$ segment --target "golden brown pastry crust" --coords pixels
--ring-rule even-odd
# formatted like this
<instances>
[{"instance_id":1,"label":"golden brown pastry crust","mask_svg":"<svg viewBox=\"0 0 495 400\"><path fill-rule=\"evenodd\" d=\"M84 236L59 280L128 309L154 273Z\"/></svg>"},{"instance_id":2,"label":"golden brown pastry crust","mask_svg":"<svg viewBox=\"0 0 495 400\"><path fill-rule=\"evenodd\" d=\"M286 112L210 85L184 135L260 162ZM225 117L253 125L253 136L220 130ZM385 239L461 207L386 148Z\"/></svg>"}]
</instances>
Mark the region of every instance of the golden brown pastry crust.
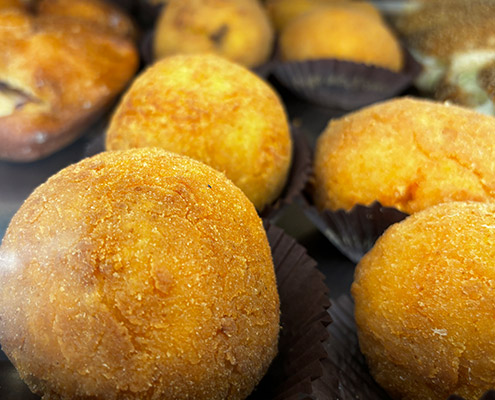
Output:
<instances>
[{"instance_id":1,"label":"golden brown pastry crust","mask_svg":"<svg viewBox=\"0 0 495 400\"><path fill-rule=\"evenodd\" d=\"M495 277L495 204L473 202L453 202L434 206L392 226L361 261L357 267L352 292L355 302L355 316L358 327L360 345L375 378L395 399L442 400L455 393L471 400L479 399L484 392L495 386L495 304L494 299Z\"/></svg>"},{"instance_id":2,"label":"golden brown pastry crust","mask_svg":"<svg viewBox=\"0 0 495 400\"><path fill-rule=\"evenodd\" d=\"M2 346L32 389L50 399L224 399L244 399L263 375L276 352L279 326L279 303L270 249L262 223L252 205L242 192L220 173L194 160L158 149L134 149L103 153L66 168L52 177L29 197L9 225L0 250L2 284L0 288L0 337Z\"/></svg>"},{"instance_id":3,"label":"golden brown pastry crust","mask_svg":"<svg viewBox=\"0 0 495 400\"><path fill-rule=\"evenodd\" d=\"M316 146L314 166L315 184L315 202L319 207L334 210L341 208L348 210L357 204L368 205L377 200L383 205L396 208L407 213L412 213L442 202L460 200L493 201L495 197L495 119L464 108L431 101L409 98L391 100L365 108L336 120L332 120L319 138Z\"/></svg>"},{"instance_id":4,"label":"golden brown pastry crust","mask_svg":"<svg viewBox=\"0 0 495 400\"><path fill-rule=\"evenodd\" d=\"M17 161L32 161L46 156L75 140L94 119L101 114L134 74L138 65L138 58L135 46L131 40L110 31L108 27L87 20L55 15L31 14L19 9L5 8L0 13L0 158Z\"/></svg>"},{"instance_id":5,"label":"golden brown pastry crust","mask_svg":"<svg viewBox=\"0 0 495 400\"><path fill-rule=\"evenodd\" d=\"M398 40L371 4L360 2L337 2L316 8L312 11L304 14L290 22L280 34L280 54L283 59L291 61L299 61L311 59L333 58L383 67L395 71L401 71L403 64L403 57L401 48Z\"/></svg>"},{"instance_id":6,"label":"golden brown pastry crust","mask_svg":"<svg viewBox=\"0 0 495 400\"><path fill-rule=\"evenodd\" d=\"M240 187L259 211L274 201L283 189L289 170L292 154L292 145L287 118L282 103L275 92L261 79L243 67L214 55L180 55L160 60L138 77L124 96L115 111L107 131L106 145L109 150L157 146L197 159L225 173L227 177Z\"/></svg>"},{"instance_id":7,"label":"golden brown pastry crust","mask_svg":"<svg viewBox=\"0 0 495 400\"><path fill-rule=\"evenodd\" d=\"M156 59L178 54L212 53L222 56L247 67L256 67L266 62L271 55L274 41L274 34L268 16L258 0L170 0L157 21L153 41L153 52Z\"/></svg>"}]
</instances>

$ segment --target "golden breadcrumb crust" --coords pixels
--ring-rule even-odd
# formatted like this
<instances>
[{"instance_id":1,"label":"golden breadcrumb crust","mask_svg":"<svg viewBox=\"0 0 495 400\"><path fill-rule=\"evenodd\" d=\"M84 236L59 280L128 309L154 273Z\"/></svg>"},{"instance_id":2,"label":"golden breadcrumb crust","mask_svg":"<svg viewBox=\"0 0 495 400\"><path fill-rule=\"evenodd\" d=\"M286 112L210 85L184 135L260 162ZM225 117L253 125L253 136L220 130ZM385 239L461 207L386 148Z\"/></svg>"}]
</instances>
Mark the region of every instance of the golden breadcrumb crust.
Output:
<instances>
[{"instance_id":1,"label":"golden breadcrumb crust","mask_svg":"<svg viewBox=\"0 0 495 400\"><path fill-rule=\"evenodd\" d=\"M222 56L247 67L255 67L267 61L271 55L274 41L274 33L268 16L258 0L170 0L158 19L155 30L153 44L153 50L155 59L177 54L212 53Z\"/></svg>"},{"instance_id":2,"label":"golden breadcrumb crust","mask_svg":"<svg viewBox=\"0 0 495 400\"><path fill-rule=\"evenodd\" d=\"M214 55L178 55L158 61L138 77L124 96L115 111L107 132L106 143L107 149L124 149L136 147L155 146L186 155L203 162L225 173L227 177L240 187L259 211L276 199L282 190L288 175L292 154L292 142L286 115L282 104L274 90L258 77L243 67Z\"/></svg>"},{"instance_id":3,"label":"golden breadcrumb crust","mask_svg":"<svg viewBox=\"0 0 495 400\"><path fill-rule=\"evenodd\" d=\"M470 400L478 400L486 390L495 387L495 204L470 202L451 202L435 206L414 215L388 229L374 247L358 264L352 289L360 345L374 377L394 398L409 400L443 400L454 393Z\"/></svg>"},{"instance_id":4,"label":"golden breadcrumb crust","mask_svg":"<svg viewBox=\"0 0 495 400\"><path fill-rule=\"evenodd\" d=\"M290 22L280 34L280 54L283 59L291 61L298 61L312 59L332 58L378 66L399 72L403 66L403 59L402 50L396 37L376 11L370 4L361 2L356 3L350 2L336 2L334 5L330 4L316 8L312 11L304 14Z\"/></svg>"},{"instance_id":5,"label":"golden breadcrumb crust","mask_svg":"<svg viewBox=\"0 0 495 400\"><path fill-rule=\"evenodd\" d=\"M495 197L495 119L461 107L411 98L400 98L373 105L330 122L316 143L314 166L315 202L319 207L334 210L342 208L348 210L357 204L368 205L377 200L384 206L394 207L406 213L412 213L442 202L460 200L492 201Z\"/></svg>"},{"instance_id":6,"label":"golden breadcrumb crust","mask_svg":"<svg viewBox=\"0 0 495 400\"><path fill-rule=\"evenodd\" d=\"M100 154L63 169L34 191L11 221L0 249L0 340L2 347L32 390L44 395L43 400L56 399L244 399L265 373L276 352L279 327L279 303L270 248L261 221L249 200L224 175L197 161L159 149L135 149Z\"/></svg>"}]
</instances>

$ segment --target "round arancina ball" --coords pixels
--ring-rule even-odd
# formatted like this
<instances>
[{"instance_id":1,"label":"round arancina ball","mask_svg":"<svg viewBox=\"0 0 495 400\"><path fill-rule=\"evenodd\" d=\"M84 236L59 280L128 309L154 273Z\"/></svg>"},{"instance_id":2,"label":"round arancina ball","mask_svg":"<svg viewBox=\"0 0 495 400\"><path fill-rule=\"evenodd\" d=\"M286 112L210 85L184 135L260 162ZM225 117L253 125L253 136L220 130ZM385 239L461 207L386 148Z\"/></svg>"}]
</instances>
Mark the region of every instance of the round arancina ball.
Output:
<instances>
[{"instance_id":1,"label":"round arancina ball","mask_svg":"<svg viewBox=\"0 0 495 400\"><path fill-rule=\"evenodd\" d=\"M30 388L47 400L94 399L244 399L261 379L276 353L279 328L279 302L271 253L264 228L251 202L221 173L197 161L159 149L133 149L102 153L63 169L35 190L12 219L0 248L0 341L2 348Z\"/></svg>"}]
</instances>

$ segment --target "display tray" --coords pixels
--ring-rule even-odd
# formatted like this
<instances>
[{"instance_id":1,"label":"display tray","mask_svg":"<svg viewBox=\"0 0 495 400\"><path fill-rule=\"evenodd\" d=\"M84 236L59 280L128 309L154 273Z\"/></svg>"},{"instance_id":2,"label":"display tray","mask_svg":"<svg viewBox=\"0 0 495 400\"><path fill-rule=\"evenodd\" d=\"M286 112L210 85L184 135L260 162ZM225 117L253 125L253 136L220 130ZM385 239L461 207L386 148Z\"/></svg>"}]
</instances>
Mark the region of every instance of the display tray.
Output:
<instances>
[{"instance_id":1,"label":"display tray","mask_svg":"<svg viewBox=\"0 0 495 400\"><path fill-rule=\"evenodd\" d=\"M68 147L43 160L27 163L0 162L0 239L4 234L10 220L23 202L36 187L62 168L83 158L97 153L103 149L104 132L109 118L104 118L88 130L87 134ZM287 207L277 219L275 223L307 249L308 255L316 261L318 270L324 274L330 299L336 299L343 295L348 295L353 276L354 264L339 252L305 215L301 208L295 203ZM310 147L314 147L315 140L331 118L342 115L343 111L322 108L308 104L294 97L282 88L277 87L285 103L291 123L300 128L309 143ZM20 379L15 369L2 352L0 355L0 399L5 400L16 400L39 399L39 397L32 394L27 387Z\"/></svg>"}]
</instances>

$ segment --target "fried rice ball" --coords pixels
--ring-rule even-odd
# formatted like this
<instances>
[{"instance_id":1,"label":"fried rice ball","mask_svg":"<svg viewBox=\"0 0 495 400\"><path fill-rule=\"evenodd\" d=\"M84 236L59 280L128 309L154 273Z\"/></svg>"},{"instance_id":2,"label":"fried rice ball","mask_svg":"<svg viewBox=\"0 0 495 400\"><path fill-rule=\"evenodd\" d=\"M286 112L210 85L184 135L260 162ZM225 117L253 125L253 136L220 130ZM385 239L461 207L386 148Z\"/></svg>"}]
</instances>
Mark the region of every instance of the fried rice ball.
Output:
<instances>
[{"instance_id":1,"label":"fried rice ball","mask_svg":"<svg viewBox=\"0 0 495 400\"><path fill-rule=\"evenodd\" d=\"M320 209L336 210L341 209L349 210L357 204L368 205L376 201L387 207L394 207L403 212L410 214L439 203L458 200L495 201L495 118L461 107L425 100L410 98L397 98L367 107L330 122L316 143L314 165L314 201Z\"/></svg>"},{"instance_id":2,"label":"fried rice ball","mask_svg":"<svg viewBox=\"0 0 495 400\"><path fill-rule=\"evenodd\" d=\"M286 114L282 103L275 91L262 80L245 68L218 56L202 54L198 55L180 55L160 60L136 79L116 109L107 132L106 147L111 150L138 147L161 147L171 151L187 155L203 162L225 173L248 197L260 211L278 197L286 182L292 158L292 141Z\"/></svg>"},{"instance_id":3,"label":"fried rice ball","mask_svg":"<svg viewBox=\"0 0 495 400\"><path fill-rule=\"evenodd\" d=\"M0 343L26 383L45 400L104 399L244 399L263 376L276 352L279 327L279 301L270 249L264 228L254 208L244 194L219 172L197 161L159 149L134 149L126 151L105 152L68 167L55 175L33 192L13 218L0 247Z\"/></svg>"},{"instance_id":4,"label":"fried rice ball","mask_svg":"<svg viewBox=\"0 0 495 400\"><path fill-rule=\"evenodd\" d=\"M248 67L255 67L266 62L271 55L273 47L274 35L273 29L267 13L258 0L170 0L162 12L156 24L153 42L153 51L155 59L177 54L187 54L204 52L217 54Z\"/></svg>"},{"instance_id":5,"label":"fried rice ball","mask_svg":"<svg viewBox=\"0 0 495 400\"><path fill-rule=\"evenodd\" d=\"M332 58L382 67L397 72L401 70L404 63L402 51L399 42L392 31L371 4L363 2L336 2L304 14L290 22L280 34L280 54L283 59L289 61L298 61L328 58Z\"/></svg>"},{"instance_id":6,"label":"fried rice ball","mask_svg":"<svg viewBox=\"0 0 495 400\"><path fill-rule=\"evenodd\" d=\"M495 203L451 202L441 204L422 211L389 228L357 266L352 292L355 302L355 315L360 346L366 358L372 374L379 384L385 388L393 398L409 400L443 400L455 393L469 400L478 400L485 391L495 387L495 270Z\"/></svg>"}]
</instances>

